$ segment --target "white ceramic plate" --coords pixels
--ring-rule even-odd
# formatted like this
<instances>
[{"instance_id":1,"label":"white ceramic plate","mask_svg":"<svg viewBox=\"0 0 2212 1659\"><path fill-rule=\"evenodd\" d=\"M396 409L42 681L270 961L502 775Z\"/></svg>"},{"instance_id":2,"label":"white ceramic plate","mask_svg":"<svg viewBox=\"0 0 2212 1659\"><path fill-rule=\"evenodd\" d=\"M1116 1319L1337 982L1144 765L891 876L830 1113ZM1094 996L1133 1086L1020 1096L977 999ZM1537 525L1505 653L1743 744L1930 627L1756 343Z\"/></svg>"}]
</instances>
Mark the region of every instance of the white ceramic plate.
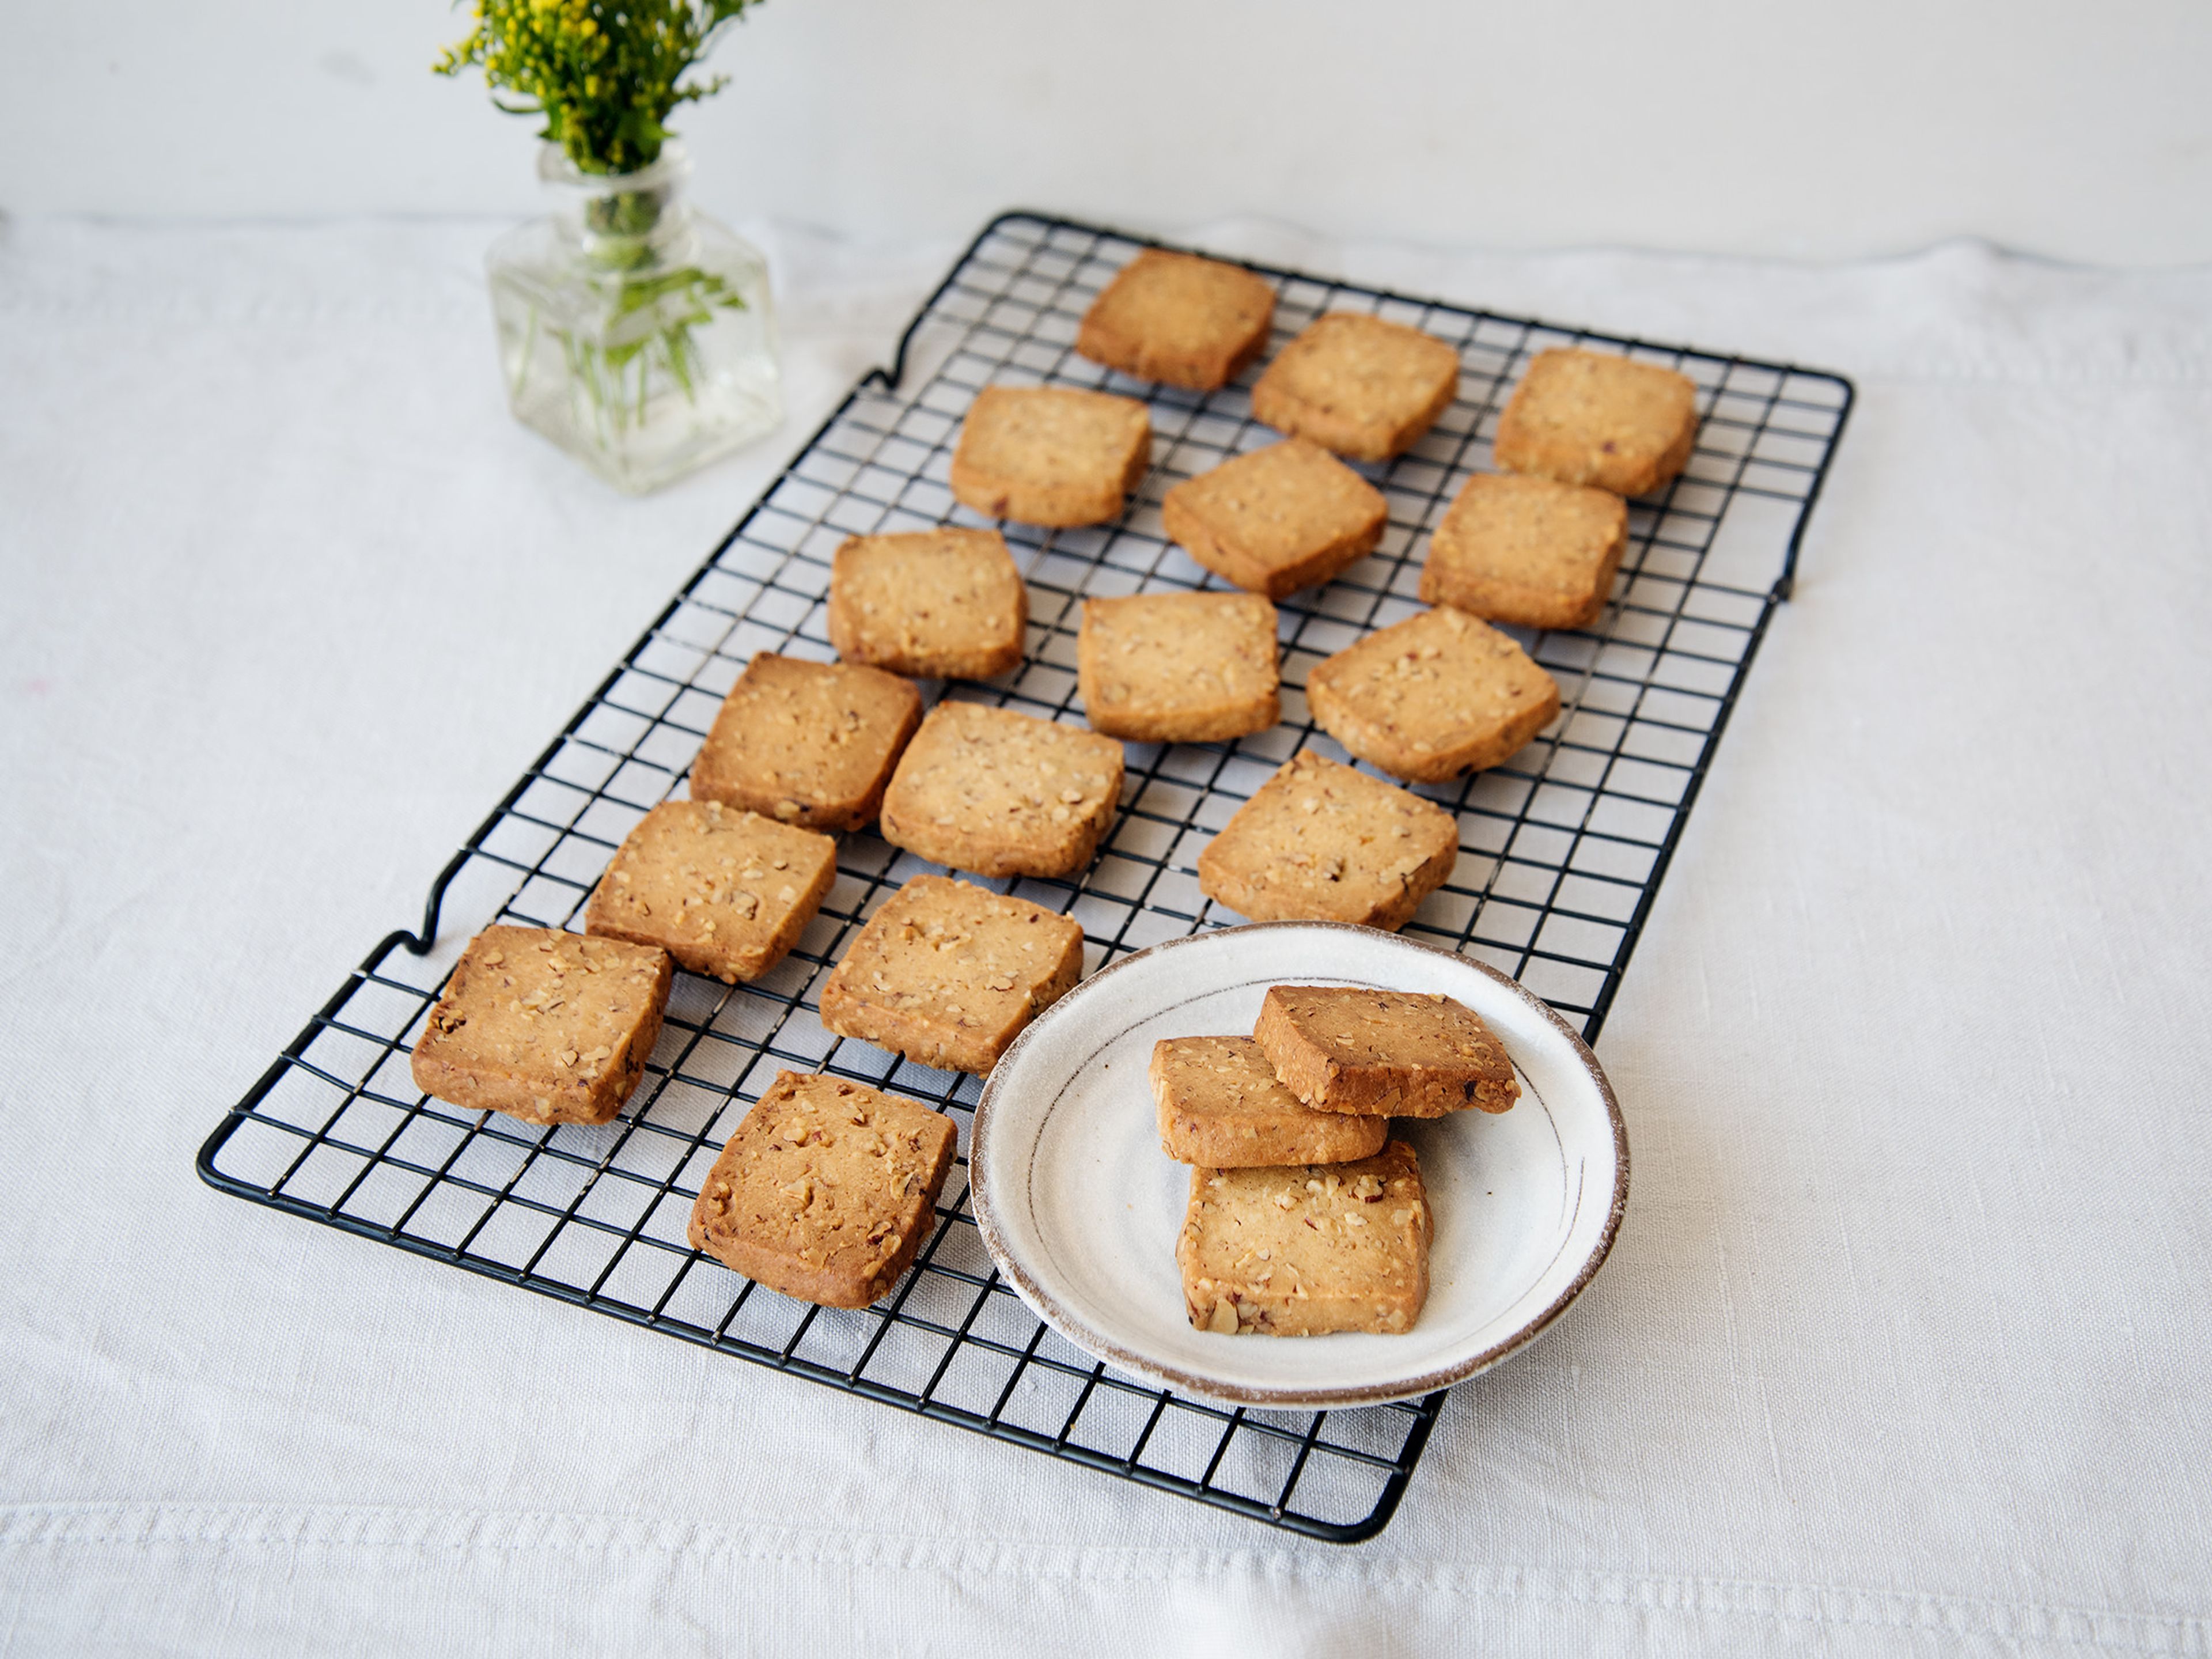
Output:
<instances>
[{"instance_id":1,"label":"white ceramic plate","mask_svg":"<svg viewBox=\"0 0 2212 1659\"><path fill-rule=\"evenodd\" d=\"M993 1070L974 1115L969 1176L973 1207L988 1250L1023 1299L1069 1341L1111 1364L1193 1395L1244 1406L1304 1409L1369 1404L1419 1396L1486 1369L1532 1341L1588 1284L1610 1249L1626 1201L1629 1162L1624 1126L1611 1090L1589 1048L1540 1000L1484 964L1368 928L1324 922L1276 922L1224 929L1168 942L1130 957L1084 981L1033 1023ZM1429 1299L1413 1330L1400 1335L1341 1334L1300 1340L1195 1331L1188 1322L1174 1251L1188 1201L1189 1170L1162 1152L1146 1068L1158 1038L1249 1033L1267 986L1278 983L1347 984L1449 994L1479 1013L1504 1042L1521 1078L1522 1097L1504 1115L1466 1111L1437 1121L1393 1124L1418 1152L1435 1219Z\"/></svg>"}]
</instances>

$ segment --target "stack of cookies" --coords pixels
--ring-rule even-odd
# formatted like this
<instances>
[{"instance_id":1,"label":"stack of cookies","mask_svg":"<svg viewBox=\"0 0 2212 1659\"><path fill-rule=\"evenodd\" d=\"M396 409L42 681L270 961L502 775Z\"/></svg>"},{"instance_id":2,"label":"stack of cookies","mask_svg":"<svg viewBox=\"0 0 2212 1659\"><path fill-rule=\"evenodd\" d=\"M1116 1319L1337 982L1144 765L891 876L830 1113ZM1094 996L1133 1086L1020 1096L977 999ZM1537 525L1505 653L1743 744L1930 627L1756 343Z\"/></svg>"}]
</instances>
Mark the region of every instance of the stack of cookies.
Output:
<instances>
[{"instance_id":1,"label":"stack of cookies","mask_svg":"<svg viewBox=\"0 0 2212 1659\"><path fill-rule=\"evenodd\" d=\"M1447 996L1357 988L1278 986L1267 990L1252 1036L1174 1038L1157 1042L1149 1073L1164 1152L1192 1168L1188 1212L1176 1248L1188 1316L1194 1328L1223 1334L1313 1335L1343 1330L1396 1334L1412 1328L1425 1301L1433 1219L1414 1148L1389 1133L1391 1117L1436 1118L1472 1108L1494 1113L1510 1109L1520 1091L1504 1046L1474 1012Z\"/></svg>"},{"instance_id":2,"label":"stack of cookies","mask_svg":"<svg viewBox=\"0 0 2212 1659\"><path fill-rule=\"evenodd\" d=\"M652 808L617 849L584 910L584 933L498 926L471 939L414 1050L413 1075L428 1095L541 1124L607 1122L641 1082L677 968L736 984L773 972L812 921L837 875L836 835L878 825L884 839L937 865L986 877L1074 877L1090 864L1114 823L1124 778L1123 742L1227 742L1280 720L1276 599L1334 578L1381 544L1389 503L1354 465L1383 464L1413 446L1458 394L1458 350L1419 330L1368 315L1325 314L1285 346L1251 386L1251 411L1284 437L1168 489L1161 505L1166 533L1237 591L1089 599L1078 638L1078 681L1090 730L954 697L925 711L918 680L988 679L1018 669L1027 654L1028 589L999 530L950 526L848 538L832 557L826 626L839 661L756 654L728 692L691 769L690 798ZM1407 782L1435 783L1505 760L1558 714L1557 685L1492 619L1540 629L1583 626L1604 605L1625 542L1625 495L1657 488L1682 467L1695 434L1694 388L1672 371L1584 350L1540 354L1503 416L1495 448L1503 473L1471 478L1436 531L1419 593L1431 606L1319 664L1305 688L1311 715L1354 756ZM851 1306L884 1293L914 1257L954 1145L951 1121L917 1103L836 1080L782 1073L730 1139L694 1211L694 1246L790 1295ZM1384 1140L1389 1106L1323 1079L1310 1098L1257 1036L1176 1061L1177 1145L1212 1185L1193 1205L1194 1261L1250 1182L1306 1170L1282 1216L1350 1240L1370 1212L1335 1207L1342 1181L1390 1195L1393 1290L1365 1312L1324 1310L1306 1285L1263 1318L1214 1292L1201 1322L1267 1329L1403 1328L1418 1311L1428 1221L1411 1150ZM967 882L930 874L910 879L870 917L819 989L823 1026L932 1066L982 1073L1083 971L1083 929L1066 916ZM1246 802L1196 860L1202 890L1248 918L1337 920L1395 930L1452 872L1459 847L1454 816L1403 789L1303 749ZM984 516L1062 528L1115 520L1151 467L1150 412L1138 398L1064 387L988 386L975 397L949 467L953 497ZM1188 255L1147 249L1118 273L1083 319L1076 350L1125 374L1210 393L1246 371L1267 349L1276 296L1256 272Z\"/></svg>"}]
</instances>

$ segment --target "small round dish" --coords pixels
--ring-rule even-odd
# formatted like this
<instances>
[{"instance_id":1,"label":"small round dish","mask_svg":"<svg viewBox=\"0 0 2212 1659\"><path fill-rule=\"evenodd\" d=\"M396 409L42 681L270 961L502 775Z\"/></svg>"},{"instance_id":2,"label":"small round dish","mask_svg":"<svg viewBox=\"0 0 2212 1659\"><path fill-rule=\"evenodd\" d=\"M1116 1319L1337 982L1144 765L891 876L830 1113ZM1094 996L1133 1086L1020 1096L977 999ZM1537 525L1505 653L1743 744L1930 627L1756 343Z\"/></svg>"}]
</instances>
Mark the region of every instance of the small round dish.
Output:
<instances>
[{"instance_id":1,"label":"small round dish","mask_svg":"<svg viewBox=\"0 0 2212 1659\"><path fill-rule=\"evenodd\" d=\"M1483 963L1370 929L1332 922L1273 922L1212 931L1143 950L1086 980L1036 1019L997 1064L982 1091L971 1131L969 1185L975 1214L988 1251L1021 1297L1067 1340L1109 1364L1190 1395L1243 1407L1305 1409L1370 1405L1419 1396L1484 1370L1531 1343L1588 1285L1611 1249L1625 1206L1629 1176L1626 1130L1612 1091L1588 1047L1543 1001ZM1342 984L1448 994L1477 1012L1504 1041L1523 1090L1511 1110L1392 1125L1417 1150L1435 1221L1428 1302L1413 1328L1403 1334L1340 1334L1304 1339L1216 1334L1191 1328L1174 1251L1188 1198L1190 1171L1162 1152L1146 1073L1154 1042L1164 1037L1249 1033L1267 986L1279 983Z\"/></svg>"}]
</instances>

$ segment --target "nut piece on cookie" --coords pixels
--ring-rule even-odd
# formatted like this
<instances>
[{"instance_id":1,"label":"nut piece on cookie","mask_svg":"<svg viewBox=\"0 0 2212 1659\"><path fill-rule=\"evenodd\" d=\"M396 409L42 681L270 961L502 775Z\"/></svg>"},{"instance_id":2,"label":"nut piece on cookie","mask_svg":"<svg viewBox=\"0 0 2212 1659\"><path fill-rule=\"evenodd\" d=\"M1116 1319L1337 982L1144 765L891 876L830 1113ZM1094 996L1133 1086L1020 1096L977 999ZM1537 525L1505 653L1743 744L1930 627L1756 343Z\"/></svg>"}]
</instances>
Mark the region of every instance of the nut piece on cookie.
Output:
<instances>
[{"instance_id":1,"label":"nut piece on cookie","mask_svg":"<svg viewBox=\"0 0 2212 1659\"><path fill-rule=\"evenodd\" d=\"M836 844L831 837L711 802L681 801L658 805L632 830L615 854L586 908L586 932L595 937L620 939L664 948L686 969L732 982L757 979L784 957L812 918L836 878Z\"/></svg>"},{"instance_id":2,"label":"nut piece on cookie","mask_svg":"<svg viewBox=\"0 0 2212 1659\"><path fill-rule=\"evenodd\" d=\"M614 1117L638 1085L659 1032L672 978L671 957L657 947L534 927L494 925L475 937L465 948L414 1048L410 1066L416 1085L429 1095L465 1109L497 1110L532 1123L603 1123Z\"/></svg>"},{"instance_id":3,"label":"nut piece on cookie","mask_svg":"<svg viewBox=\"0 0 2212 1659\"><path fill-rule=\"evenodd\" d=\"M1332 920L1395 931L1409 920L1421 902L1447 879L1456 864L1457 823L1450 813L1405 791L1302 749L1254 794L1198 856L1197 869L1201 890L1216 902L1253 920Z\"/></svg>"},{"instance_id":4,"label":"nut piece on cookie","mask_svg":"<svg viewBox=\"0 0 2212 1659\"><path fill-rule=\"evenodd\" d=\"M825 664L763 653L755 655L726 697L692 768L690 795L815 830L857 830L875 818L892 769L921 720L921 695L908 681L879 669L852 664Z\"/></svg>"},{"instance_id":5,"label":"nut piece on cookie","mask_svg":"<svg viewBox=\"0 0 2212 1659\"><path fill-rule=\"evenodd\" d=\"M820 1019L830 1031L866 1042L932 1066L985 1074L1031 1018L1074 986L1082 970L1084 931L1073 921L1034 904L943 877L921 876L910 880L870 919L820 990Z\"/></svg>"},{"instance_id":6,"label":"nut piece on cookie","mask_svg":"<svg viewBox=\"0 0 2212 1659\"><path fill-rule=\"evenodd\" d=\"M1626 543L1626 503L1609 491L1514 474L1479 474L1468 479L1434 533L1420 579L1419 597L1431 605L1448 605L1474 616L1540 629L1580 629L1595 620L1606 603Z\"/></svg>"},{"instance_id":7,"label":"nut piece on cookie","mask_svg":"<svg viewBox=\"0 0 2212 1659\"><path fill-rule=\"evenodd\" d=\"M1111 520L1122 513L1125 496L1140 483L1150 462L1151 431L1147 407L1134 399L1079 388L991 386L978 392L963 424L949 472L952 495L980 514L1050 527L1073 527Z\"/></svg>"},{"instance_id":8,"label":"nut piece on cookie","mask_svg":"<svg viewBox=\"0 0 2212 1659\"><path fill-rule=\"evenodd\" d=\"M1255 1041L1245 1037L1202 1036L1159 1040L1155 1045L1148 1075L1156 1104L1161 1145L1167 1156L1179 1162L1216 1168L1339 1163L1370 1157L1382 1150L1388 1134L1384 1118L1313 1110L1285 1089Z\"/></svg>"},{"instance_id":9,"label":"nut piece on cookie","mask_svg":"<svg viewBox=\"0 0 2212 1659\"><path fill-rule=\"evenodd\" d=\"M850 538L834 554L827 613L828 632L842 659L913 677L986 678L1007 672L1022 661L1028 615L1027 590L1002 536L998 532L946 527L930 531Z\"/></svg>"},{"instance_id":10,"label":"nut piece on cookie","mask_svg":"<svg viewBox=\"0 0 2212 1659\"><path fill-rule=\"evenodd\" d=\"M936 863L988 876L1067 874L1087 865L1112 821L1119 799L1125 762L1119 742L1097 733L1005 709L963 702L945 702L931 709L902 759L883 799L879 830L884 840Z\"/></svg>"},{"instance_id":11,"label":"nut piece on cookie","mask_svg":"<svg viewBox=\"0 0 2212 1659\"><path fill-rule=\"evenodd\" d=\"M1080 326L1074 349L1083 356L1137 378L1157 380L1200 392L1215 390L1231 380L1266 348L1275 295L1266 279L1240 267L1188 254L1146 248L1122 269L1089 308Z\"/></svg>"},{"instance_id":12,"label":"nut piece on cookie","mask_svg":"<svg viewBox=\"0 0 2212 1659\"><path fill-rule=\"evenodd\" d=\"M1305 694L1314 719L1352 753L1410 781L1437 782L1497 764L1516 752L1556 716L1561 705L1557 684L1510 637L1449 606L1438 606L1376 632L1322 661L1309 674Z\"/></svg>"},{"instance_id":13,"label":"nut piece on cookie","mask_svg":"<svg viewBox=\"0 0 2212 1659\"><path fill-rule=\"evenodd\" d=\"M1276 613L1270 601L1255 594L1180 593L1091 599L1085 604L1078 643L1079 684L1088 721L1095 730L1117 738L1158 742L1223 741L1274 726L1279 717Z\"/></svg>"},{"instance_id":14,"label":"nut piece on cookie","mask_svg":"<svg viewBox=\"0 0 2212 1659\"><path fill-rule=\"evenodd\" d=\"M1232 459L1170 489L1163 501L1163 526L1170 538L1184 547L1196 562L1241 587L1274 599L1328 580L1379 545L1389 510L1382 493L1316 443L1293 439Z\"/></svg>"},{"instance_id":15,"label":"nut piece on cookie","mask_svg":"<svg viewBox=\"0 0 2212 1659\"><path fill-rule=\"evenodd\" d=\"M1432 1118L1474 1107L1492 1114L1507 1111L1519 1097L1519 1085L1503 1044L1480 1017L1449 996L1344 987L1276 986L1266 992L1254 1042L1287 1092L1317 1112L1360 1115L1379 1120L1391 1116Z\"/></svg>"},{"instance_id":16,"label":"nut piece on cookie","mask_svg":"<svg viewBox=\"0 0 2212 1659\"><path fill-rule=\"evenodd\" d=\"M1508 470L1632 495L1652 491L1677 476L1690 458L1697 431L1696 385L1674 371L1607 354L1574 349L1553 349L1537 354L1500 418L1493 451L1498 465Z\"/></svg>"},{"instance_id":17,"label":"nut piece on cookie","mask_svg":"<svg viewBox=\"0 0 2212 1659\"><path fill-rule=\"evenodd\" d=\"M1257 420L1355 459L1380 463L1402 453L1423 435L1457 395L1460 356L1450 344L1417 330L1362 313L1333 313L1319 318L1279 352L1252 389L1252 411Z\"/></svg>"},{"instance_id":18,"label":"nut piece on cookie","mask_svg":"<svg viewBox=\"0 0 2212 1659\"><path fill-rule=\"evenodd\" d=\"M805 1301L836 1308L863 1308L890 1292L934 1226L933 1206L953 1159L957 1129L951 1119L911 1100L839 1079L785 1070L748 1113L708 1174L687 1229L691 1246L761 1285Z\"/></svg>"},{"instance_id":19,"label":"nut piece on cookie","mask_svg":"<svg viewBox=\"0 0 2212 1659\"><path fill-rule=\"evenodd\" d=\"M1344 1330L1397 1334L1413 1328L1426 1299L1432 1223L1415 1152L1407 1143L1392 1139L1376 1155L1352 1163L1241 1169L1193 1169L1187 1218L1176 1249L1192 1326L1221 1334L1314 1335Z\"/></svg>"}]
</instances>

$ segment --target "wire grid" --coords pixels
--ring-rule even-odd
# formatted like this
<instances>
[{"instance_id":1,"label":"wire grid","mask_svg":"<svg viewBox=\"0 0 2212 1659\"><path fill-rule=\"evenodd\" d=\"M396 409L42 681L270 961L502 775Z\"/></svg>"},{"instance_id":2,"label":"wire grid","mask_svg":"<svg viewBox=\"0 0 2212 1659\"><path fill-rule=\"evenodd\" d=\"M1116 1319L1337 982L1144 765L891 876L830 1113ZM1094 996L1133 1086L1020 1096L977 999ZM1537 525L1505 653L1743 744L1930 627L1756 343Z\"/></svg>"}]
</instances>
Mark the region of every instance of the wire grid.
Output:
<instances>
[{"instance_id":1,"label":"wire grid","mask_svg":"<svg viewBox=\"0 0 2212 1659\"><path fill-rule=\"evenodd\" d=\"M1077 724L1075 648L1085 597L1221 587L1161 533L1165 489L1278 435L1250 417L1249 380L1206 396L1131 381L1073 355L1082 312L1144 239L1026 213L988 226L907 331L894 368L864 379L459 854L432 890L421 933L385 939L209 1139L200 1170L224 1190L725 1352L1309 1534L1346 1542L1377 1533L1395 1509L1443 1399L1325 1413L1228 1409L1163 1391L1096 1363L1039 1322L994 1272L969 1212L964 1147L979 1084L823 1031L816 988L866 916L925 863L866 833L842 838L836 884L791 957L761 981L733 987L680 972L646 1080L615 1122L544 1129L424 1097L409 1077L409 1046L468 934L492 921L571 929L611 854L649 807L677 793L723 696L756 651L832 659L823 611L832 551L846 535L982 521L951 499L946 469L963 411L985 383L1080 385L1146 398L1155 428L1153 470L1119 522L1069 532L1002 526L1028 580L1032 614L1025 661L1001 680L939 690ZM1840 377L1569 330L1267 269L1278 288L1277 347L1325 310L1370 311L1455 343L1464 363L1461 397L1408 454L1365 471L1389 501L1380 549L1332 583L1279 602L1285 717L1272 730L1224 744L1131 744L1120 817L1090 868L1073 879L992 882L1081 921L1087 972L1154 943L1235 921L1198 890L1195 855L1247 797L1301 745L1349 759L1310 719L1301 688L1320 659L1413 611L1423 541L1469 473L1487 467L1498 411L1534 351L1589 341L1685 372L1699 386L1701 435L1688 469L1659 496L1631 503L1629 547L1611 604L1590 630L1513 633L1561 684L1561 716L1509 763L1423 794L1460 818L1458 866L1403 931L1500 967L1595 1037L1773 605L1786 596L1800 538L1852 398ZM962 1153L916 1267L884 1304L857 1311L817 1309L761 1289L690 1249L684 1226L701 1179L744 1114L783 1067L824 1070L933 1103L959 1123Z\"/></svg>"}]
</instances>

